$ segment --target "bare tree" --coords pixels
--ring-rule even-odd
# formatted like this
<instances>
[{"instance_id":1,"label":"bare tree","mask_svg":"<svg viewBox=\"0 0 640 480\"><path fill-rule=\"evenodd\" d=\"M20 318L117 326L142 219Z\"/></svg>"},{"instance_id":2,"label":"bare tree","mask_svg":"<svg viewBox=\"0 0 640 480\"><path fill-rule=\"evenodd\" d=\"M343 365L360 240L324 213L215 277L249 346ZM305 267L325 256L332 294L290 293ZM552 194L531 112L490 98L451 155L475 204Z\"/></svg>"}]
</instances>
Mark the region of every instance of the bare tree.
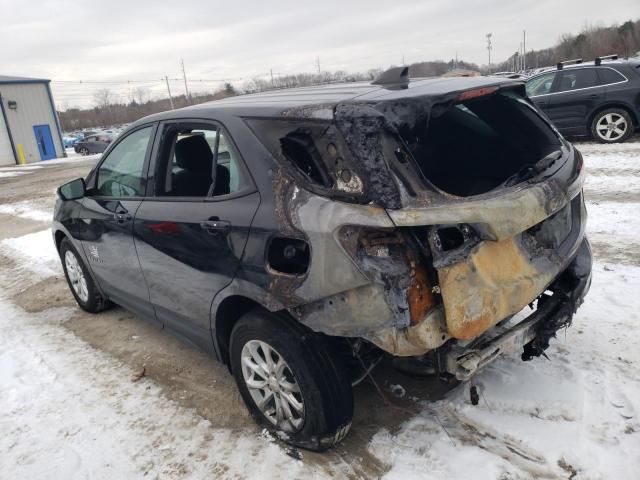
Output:
<instances>
[{"instance_id":1,"label":"bare tree","mask_svg":"<svg viewBox=\"0 0 640 480\"><path fill-rule=\"evenodd\" d=\"M147 87L140 86L133 89L132 94L133 100L140 105L147 103L150 99L150 89Z\"/></svg>"},{"instance_id":2,"label":"bare tree","mask_svg":"<svg viewBox=\"0 0 640 480\"><path fill-rule=\"evenodd\" d=\"M106 88L97 91L93 94L95 105L99 108L106 109L108 110L112 102L112 94L110 90Z\"/></svg>"}]
</instances>

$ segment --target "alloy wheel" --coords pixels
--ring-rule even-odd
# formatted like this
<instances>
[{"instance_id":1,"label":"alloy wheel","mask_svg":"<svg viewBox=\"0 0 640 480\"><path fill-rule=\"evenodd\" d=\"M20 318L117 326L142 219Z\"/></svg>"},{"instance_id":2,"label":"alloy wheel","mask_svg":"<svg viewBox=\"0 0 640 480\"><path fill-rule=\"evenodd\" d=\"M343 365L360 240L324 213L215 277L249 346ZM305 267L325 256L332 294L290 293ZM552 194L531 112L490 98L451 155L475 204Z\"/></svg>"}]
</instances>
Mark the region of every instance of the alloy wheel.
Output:
<instances>
[{"instance_id":1,"label":"alloy wheel","mask_svg":"<svg viewBox=\"0 0 640 480\"><path fill-rule=\"evenodd\" d=\"M622 115L615 113L609 113L604 115L597 121L595 130L599 137L606 141L614 141L622 137L627 131L628 125L626 120Z\"/></svg>"},{"instance_id":2,"label":"alloy wheel","mask_svg":"<svg viewBox=\"0 0 640 480\"><path fill-rule=\"evenodd\" d=\"M78 297L83 302L87 302L89 298L87 283L84 273L75 255L71 250L67 250L65 254L65 264L67 273L71 286Z\"/></svg>"},{"instance_id":3,"label":"alloy wheel","mask_svg":"<svg viewBox=\"0 0 640 480\"><path fill-rule=\"evenodd\" d=\"M242 375L249 392L255 404L262 413L273 425L286 432L297 432L303 427L305 413L304 402L300 388L293 373L281 354L264 341L256 340L250 340L244 346L241 353Z\"/></svg>"}]
</instances>

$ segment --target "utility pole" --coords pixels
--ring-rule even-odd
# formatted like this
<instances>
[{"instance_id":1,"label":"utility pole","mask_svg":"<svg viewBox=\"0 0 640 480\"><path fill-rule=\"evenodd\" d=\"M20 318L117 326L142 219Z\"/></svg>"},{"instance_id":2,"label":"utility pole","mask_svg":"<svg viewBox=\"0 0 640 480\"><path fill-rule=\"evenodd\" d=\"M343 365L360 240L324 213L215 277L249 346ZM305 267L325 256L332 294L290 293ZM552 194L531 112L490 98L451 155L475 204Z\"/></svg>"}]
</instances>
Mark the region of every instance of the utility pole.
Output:
<instances>
[{"instance_id":1,"label":"utility pole","mask_svg":"<svg viewBox=\"0 0 640 480\"><path fill-rule=\"evenodd\" d=\"M185 70L184 63L183 59L181 57L181 64L184 82L185 87L186 97L188 100L190 97L190 95L188 90L186 74Z\"/></svg>"},{"instance_id":2,"label":"utility pole","mask_svg":"<svg viewBox=\"0 0 640 480\"><path fill-rule=\"evenodd\" d=\"M169 85L168 76L165 76L165 80L168 92L170 103L170 104L172 111L174 108L174 106L170 89Z\"/></svg>"},{"instance_id":3,"label":"utility pole","mask_svg":"<svg viewBox=\"0 0 640 480\"><path fill-rule=\"evenodd\" d=\"M272 88L274 88L274 82L273 71L274 70L270 69L271 83Z\"/></svg>"},{"instance_id":4,"label":"utility pole","mask_svg":"<svg viewBox=\"0 0 640 480\"><path fill-rule=\"evenodd\" d=\"M523 30L523 71L526 71L526 30Z\"/></svg>"},{"instance_id":5,"label":"utility pole","mask_svg":"<svg viewBox=\"0 0 640 480\"><path fill-rule=\"evenodd\" d=\"M516 71L521 71L522 69L522 42L519 43L519 48L518 52L519 52L518 70Z\"/></svg>"},{"instance_id":6,"label":"utility pole","mask_svg":"<svg viewBox=\"0 0 640 480\"><path fill-rule=\"evenodd\" d=\"M321 68L319 55L316 60L318 72L319 76L321 73Z\"/></svg>"},{"instance_id":7,"label":"utility pole","mask_svg":"<svg viewBox=\"0 0 640 480\"><path fill-rule=\"evenodd\" d=\"M486 35L487 41L488 61L488 73L491 73L491 58L492 42L491 37L492 39L492 33L487 33Z\"/></svg>"}]
</instances>

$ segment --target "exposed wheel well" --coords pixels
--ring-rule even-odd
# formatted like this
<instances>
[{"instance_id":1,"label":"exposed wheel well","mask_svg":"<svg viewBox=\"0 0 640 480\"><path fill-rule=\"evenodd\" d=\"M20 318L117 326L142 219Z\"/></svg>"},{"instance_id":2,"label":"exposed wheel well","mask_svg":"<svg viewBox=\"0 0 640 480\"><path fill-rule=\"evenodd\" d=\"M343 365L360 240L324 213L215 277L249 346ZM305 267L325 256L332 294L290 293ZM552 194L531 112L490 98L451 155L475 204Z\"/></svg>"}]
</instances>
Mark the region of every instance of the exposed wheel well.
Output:
<instances>
[{"instance_id":1,"label":"exposed wheel well","mask_svg":"<svg viewBox=\"0 0 640 480\"><path fill-rule=\"evenodd\" d=\"M630 116L632 120L634 127L638 127L640 124L639 120L633 110L627 106L623 104L609 104L604 106L600 107L593 112L589 118L587 128L590 133L591 129L591 126L595 117L601 112L605 110L612 109L620 109L626 111Z\"/></svg>"},{"instance_id":2,"label":"exposed wheel well","mask_svg":"<svg viewBox=\"0 0 640 480\"><path fill-rule=\"evenodd\" d=\"M255 308L264 309L259 303L249 298L238 295L234 295L224 299L218 307L215 318L215 334L220 357L224 364L230 365L229 350L230 337L234 326L240 317L249 311Z\"/></svg>"},{"instance_id":3,"label":"exposed wheel well","mask_svg":"<svg viewBox=\"0 0 640 480\"><path fill-rule=\"evenodd\" d=\"M55 237L56 250L59 251L61 242L67 236L60 230L59 230L55 232Z\"/></svg>"}]
</instances>

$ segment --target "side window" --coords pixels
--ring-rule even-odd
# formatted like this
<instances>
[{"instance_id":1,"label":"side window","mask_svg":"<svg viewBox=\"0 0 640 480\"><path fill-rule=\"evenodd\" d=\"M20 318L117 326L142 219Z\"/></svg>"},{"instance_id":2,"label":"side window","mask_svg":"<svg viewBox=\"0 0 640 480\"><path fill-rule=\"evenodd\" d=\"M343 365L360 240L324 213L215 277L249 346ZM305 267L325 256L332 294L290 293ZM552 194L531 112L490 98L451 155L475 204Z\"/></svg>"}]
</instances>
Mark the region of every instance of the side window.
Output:
<instances>
[{"instance_id":1,"label":"side window","mask_svg":"<svg viewBox=\"0 0 640 480\"><path fill-rule=\"evenodd\" d=\"M98 169L96 187L97 195L102 196L122 197L139 196L144 195L144 187L143 170L146 153L153 127L146 127L130 134L125 138L111 151Z\"/></svg>"},{"instance_id":2,"label":"side window","mask_svg":"<svg viewBox=\"0 0 640 480\"><path fill-rule=\"evenodd\" d=\"M244 176L240 167L238 155L236 153L230 141L227 137L224 131L220 131L219 137L217 157L217 165L218 171L229 176L229 193L233 193L241 190L247 186ZM221 170L226 169L227 173Z\"/></svg>"},{"instance_id":3,"label":"side window","mask_svg":"<svg viewBox=\"0 0 640 480\"><path fill-rule=\"evenodd\" d=\"M598 68L598 74L600 78L600 84L603 85L611 84L626 81L625 77L618 72L610 68Z\"/></svg>"},{"instance_id":4,"label":"side window","mask_svg":"<svg viewBox=\"0 0 640 480\"><path fill-rule=\"evenodd\" d=\"M547 74L541 75L532 79L527 82L526 87L526 91L528 96L535 96L550 93L553 82L557 72L553 72Z\"/></svg>"},{"instance_id":5,"label":"side window","mask_svg":"<svg viewBox=\"0 0 640 480\"><path fill-rule=\"evenodd\" d=\"M192 128L186 125L179 126L172 125L165 127L158 165L156 196L201 197L227 195L247 188L248 184L237 154L224 131L214 127L206 128Z\"/></svg>"},{"instance_id":6,"label":"side window","mask_svg":"<svg viewBox=\"0 0 640 480\"><path fill-rule=\"evenodd\" d=\"M593 68L583 68L563 72L559 87L557 91L561 92L585 88L592 87L599 84L596 70Z\"/></svg>"}]
</instances>

